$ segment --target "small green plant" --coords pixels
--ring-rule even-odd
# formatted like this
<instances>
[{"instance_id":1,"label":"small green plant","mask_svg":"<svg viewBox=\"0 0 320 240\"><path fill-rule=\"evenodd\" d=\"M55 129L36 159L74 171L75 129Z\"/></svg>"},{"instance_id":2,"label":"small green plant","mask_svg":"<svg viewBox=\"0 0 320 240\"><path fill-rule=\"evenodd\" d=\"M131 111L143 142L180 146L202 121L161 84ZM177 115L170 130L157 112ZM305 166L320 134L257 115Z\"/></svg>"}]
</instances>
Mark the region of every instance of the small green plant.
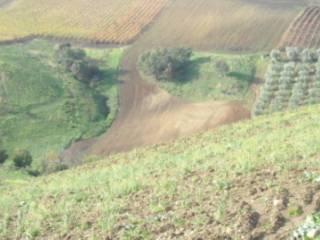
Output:
<instances>
[{"instance_id":1,"label":"small green plant","mask_svg":"<svg viewBox=\"0 0 320 240\"><path fill-rule=\"evenodd\" d=\"M303 208L300 206L289 206L289 208L288 213L290 217L297 217L302 215L303 213Z\"/></svg>"},{"instance_id":2,"label":"small green plant","mask_svg":"<svg viewBox=\"0 0 320 240\"><path fill-rule=\"evenodd\" d=\"M27 150L17 150L14 155L13 160L14 166L17 168L25 168L31 166L33 160L31 155L29 151Z\"/></svg>"}]
</instances>

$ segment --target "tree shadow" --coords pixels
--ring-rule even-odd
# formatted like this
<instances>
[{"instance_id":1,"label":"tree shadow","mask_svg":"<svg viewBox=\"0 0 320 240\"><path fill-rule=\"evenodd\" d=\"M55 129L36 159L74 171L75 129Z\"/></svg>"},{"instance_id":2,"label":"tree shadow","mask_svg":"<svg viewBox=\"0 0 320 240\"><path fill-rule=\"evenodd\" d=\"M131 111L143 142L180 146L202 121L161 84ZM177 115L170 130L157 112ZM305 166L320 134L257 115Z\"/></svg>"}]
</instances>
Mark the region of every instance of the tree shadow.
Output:
<instances>
[{"instance_id":1,"label":"tree shadow","mask_svg":"<svg viewBox=\"0 0 320 240\"><path fill-rule=\"evenodd\" d=\"M184 84L192 81L198 78L200 74L200 69L201 65L207 63L211 61L211 58L209 57L202 57L190 61L189 63L180 73L175 79L176 80L175 82L177 83Z\"/></svg>"},{"instance_id":2,"label":"tree shadow","mask_svg":"<svg viewBox=\"0 0 320 240\"><path fill-rule=\"evenodd\" d=\"M229 77L231 77L237 79L237 80L249 83L251 83L255 81L255 72L254 70L250 73L252 74L247 74L239 72L234 72L236 71L230 72L226 75Z\"/></svg>"}]
</instances>

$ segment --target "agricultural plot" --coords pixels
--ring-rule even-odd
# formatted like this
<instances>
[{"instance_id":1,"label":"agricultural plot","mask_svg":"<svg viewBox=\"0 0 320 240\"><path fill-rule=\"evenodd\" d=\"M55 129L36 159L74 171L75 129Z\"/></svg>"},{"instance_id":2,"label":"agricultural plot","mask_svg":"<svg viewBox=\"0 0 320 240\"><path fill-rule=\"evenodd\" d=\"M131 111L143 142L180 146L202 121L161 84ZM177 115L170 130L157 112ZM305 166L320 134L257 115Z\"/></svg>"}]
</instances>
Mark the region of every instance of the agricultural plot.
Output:
<instances>
[{"instance_id":1,"label":"agricultural plot","mask_svg":"<svg viewBox=\"0 0 320 240\"><path fill-rule=\"evenodd\" d=\"M17 0L8 6L0 10L0 41L7 41L35 36L40 37L54 37L71 39L76 40L89 40L94 42L126 44L133 40L160 12L167 2L167 0L155 0L151 1L145 0L98 0L94 1L76 0L61 1L49 0L38 1L38 0Z\"/></svg>"},{"instance_id":2,"label":"agricultural plot","mask_svg":"<svg viewBox=\"0 0 320 240\"><path fill-rule=\"evenodd\" d=\"M316 47L320 47L320 7L315 6L313 7L308 7L294 20L289 28L282 38L280 43L280 47L286 46L305 47L309 48Z\"/></svg>"},{"instance_id":3,"label":"agricultural plot","mask_svg":"<svg viewBox=\"0 0 320 240\"><path fill-rule=\"evenodd\" d=\"M183 45L188 46L202 50L237 51L254 51L271 50L278 44L283 34L295 18L304 7L303 3L291 0L279 1L259 1L237 0L177 0L171 1L168 6L154 23L152 27L147 30L143 37L139 39L142 46L170 46Z\"/></svg>"},{"instance_id":4,"label":"agricultural plot","mask_svg":"<svg viewBox=\"0 0 320 240\"><path fill-rule=\"evenodd\" d=\"M317 53L312 51L313 50L306 49L301 52L295 48L287 48L286 53L275 50L271 52L271 63L267 71L265 84L263 87L259 98L254 109L254 115L258 115L290 109L294 109L301 106L320 103L320 63L319 50Z\"/></svg>"}]
</instances>

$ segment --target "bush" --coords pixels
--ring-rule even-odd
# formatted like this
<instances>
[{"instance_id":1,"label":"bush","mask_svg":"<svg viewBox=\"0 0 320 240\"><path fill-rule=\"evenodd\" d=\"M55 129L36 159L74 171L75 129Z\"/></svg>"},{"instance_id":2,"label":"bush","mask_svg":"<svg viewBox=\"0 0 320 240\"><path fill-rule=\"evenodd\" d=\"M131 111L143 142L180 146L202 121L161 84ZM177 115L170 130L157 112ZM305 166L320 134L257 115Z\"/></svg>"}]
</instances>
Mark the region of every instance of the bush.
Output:
<instances>
[{"instance_id":1,"label":"bush","mask_svg":"<svg viewBox=\"0 0 320 240\"><path fill-rule=\"evenodd\" d=\"M289 60L290 61L294 62L299 60L299 50L297 48L293 47L290 47L286 48L286 53Z\"/></svg>"},{"instance_id":2,"label":"bush","mask_svg":"<svg viewBox=\"0 0 320 240\"><path fill-rule=\"evenodd\" d=\"M29 151L25 150L19 150L14 154L13 161L13 162L16 168L24 168L29 167L32 163L33 160L31 155Z\"/></svg>"},{"instance_id":3,"label":"bush","mask_svg":"<svg viewBox=\"0 0 320 240\"><path fill-rule=\"evenodd\" d=\"M190 48L180 47L175 48L160 48L149 51L141 55L139 61L139 67L145 74L154 76L158 80L177 80L183 70L189 65L192 54L192 50Z\"/></svg>"},{"instance_id":4,"label":"bush","mask_svg":"<svg viewBox=\"0 0 320 240\"><path fill-rule=\"evenodd\" d=\"M224 61L220 60L216 62L215 65L216 70L222 75L227 75L225 74L229 73L230 69L229 65Z\"/></svg>"},{"instance_id":5,"label":"bush","mask_svg":"<svg viewBox=\"0 0 320 240\"><path fill-rule=\"evenodd\" d=\"M3 164L8 158L9 157L6 151L5 150L1 150L0 148L0 164Z\"/></svg>"},{"instance_id":6,"label":"bush","mask_svg":"<svg viewBox=\"0 0 320 240\"><path fill-rule=\"evenodd\" d=\"M64 164L60 156L56 155L55 153L51 153L49 152L46 157L41 163L41 169L40 171L45 174L50 174L56 172L62 171L68 169L68 165Z\"/></svg>"}]
</instances>

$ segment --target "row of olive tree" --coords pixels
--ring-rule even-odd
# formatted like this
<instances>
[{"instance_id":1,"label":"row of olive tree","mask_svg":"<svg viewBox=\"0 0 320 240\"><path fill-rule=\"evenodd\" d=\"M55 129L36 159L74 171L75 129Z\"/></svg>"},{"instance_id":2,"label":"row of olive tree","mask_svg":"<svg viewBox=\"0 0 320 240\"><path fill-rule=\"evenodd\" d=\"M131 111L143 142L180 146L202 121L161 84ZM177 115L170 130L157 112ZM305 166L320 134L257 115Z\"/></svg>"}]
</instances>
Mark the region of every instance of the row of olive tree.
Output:
<instances>
[{"instance_id":1,"label":"row of olive tree","mask_svg":"<svg viewBox=\"0 0 320 240\"><path fill-rule=\"evenodd\" d=\"M271 112L282 111L289 108L296 108L303 105L320 103L320 50L316 51L308 49L303 50L296 48L287 48L285 52L277 50L273 50L270 55L271 61L266 74L266 80L259 97L254 107L253 112L254 115L259 115Z\"/></svg>"}]
</instances>

